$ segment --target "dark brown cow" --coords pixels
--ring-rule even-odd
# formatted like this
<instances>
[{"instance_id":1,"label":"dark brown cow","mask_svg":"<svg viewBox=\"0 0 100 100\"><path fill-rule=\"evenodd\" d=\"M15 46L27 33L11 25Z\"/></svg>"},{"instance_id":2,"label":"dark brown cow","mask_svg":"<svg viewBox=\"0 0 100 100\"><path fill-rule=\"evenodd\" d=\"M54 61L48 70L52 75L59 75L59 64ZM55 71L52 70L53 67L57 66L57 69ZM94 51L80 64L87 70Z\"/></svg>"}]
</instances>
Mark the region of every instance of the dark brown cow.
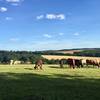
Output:
<instances>
[{"instance_id":1,"label":"dark brown cow","mask_svg":"<svg viewBox=\"0 0 100 100\"><path fill-rule=\"evenodd\" d=\"M79 68L83 67L82 60L83 59L75 59L75 66Z\"/></svg>"},{"instance_id":2,"label":"dark brown cow","mask_svg":"<svg viewBox=\"0 0 100 100\"><path fill-rule=\"evenodd\" d=\"M67 64L71 67L69 68L73 68L74 70L75 66L75 59L69 58L67 60Z\"/></svg>"},{"instance_id":3,"label":"dark brown cow","mask_svg":"<svg viewBox=\"0 0 100 100\"><path fill-rule=\"evenodd\" d=\"M41 70L42 68L43 61L40 59L35 62L35 66L34 69L38 69L38 66Z\"/></svg>"}]
</instances>

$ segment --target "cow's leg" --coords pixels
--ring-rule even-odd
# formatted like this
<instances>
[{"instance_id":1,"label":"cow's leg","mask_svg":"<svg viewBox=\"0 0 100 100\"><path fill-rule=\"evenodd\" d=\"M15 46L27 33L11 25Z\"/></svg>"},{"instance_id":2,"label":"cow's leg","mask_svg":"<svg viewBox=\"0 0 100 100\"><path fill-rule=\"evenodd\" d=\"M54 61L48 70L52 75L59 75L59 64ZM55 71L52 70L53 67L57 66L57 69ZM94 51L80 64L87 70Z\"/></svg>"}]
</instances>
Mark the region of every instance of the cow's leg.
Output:
<instances>
[{"instance_id":1,"label":"cow's leg","mask_svg":"<svg viewBox=\"0 0 100 100\"><path fill-rule=\"evenodd\" d=\"M97 63L97 67L100 68L100 65L98 64Z\"/></svg>"},{"instance_id":2,"label":"cow's leg","mask_svg":"<svg viewBox=\"0 0 100 100\"><path fill-rule=\"evenodd\" d=\"M81 64L81 68L83 68L83 64Z\"/></svg>"},{"instance_id":3,"label":"cow's leg","mask_svg":"<svg viewBox=\"0 0 100 100\"><path fill-rule=\"evenodd\" d=\"M69 64L70 68L72 68L71 64L70 66Z\"/></svg>"},{"instance_id":4,"label":"cow's leg","mask_svg":"<svg viewBox=\"0 0 100 100\"><path fill-rule=\"evenodd\" d=\"M78 69L79 67L80 69L80 65L79 64L76 65Z\"/></svg>"},{"instance_id":5,"label":"cow's leg","mask_svg":"<svg viewBox=\"0 0 100 100\"><path fill-rule=\"evenodd\" d=\"M35 70L36 68L36 64L34 68Z\"/></svg>"},{"instance_id":6,"label":"cow's leg","mask_svg":"<svg viewBox=\"0 0 100 100\"><path fill-rule=\"evenodd\" d=\"M40 69L42 70L42 65L40 65Z\"/></svg>"},{"instance_id":7,"label":"cow's leg","mask_svg":"<svg viewBox=\"0 0 100 100\"><path fill-rule=\"evenodd\" d=\"M87 62L86 66L89 68L89 64Z\"/></svg>"},{"instance_id":8,"label":"cow's leg","mask_svg":"<svg viewBox=\"0 0 100 100\"><path fill-rule=\"evenodd\" d=\"M38 65L35 65L34 69L38 69Z\"/></svg>"},{"instance_id":9,"label":"cow's leg","mask_svg":"<svg viewBox=\"0 0 100 100\"><path fill-rule=\"evenodd\" d=\"M60 64L60 68L63 68L63 64Z\"/></svg>"},{"instance_id":10,"label":"cow's leg","mask_svg":"<svg viewBox=\"0 0 100 100\"><path fill-rule=\"evenodd\" d=\"M75 66L73 64L72 68L75 69Z\"/></svg>"}]
</instances>

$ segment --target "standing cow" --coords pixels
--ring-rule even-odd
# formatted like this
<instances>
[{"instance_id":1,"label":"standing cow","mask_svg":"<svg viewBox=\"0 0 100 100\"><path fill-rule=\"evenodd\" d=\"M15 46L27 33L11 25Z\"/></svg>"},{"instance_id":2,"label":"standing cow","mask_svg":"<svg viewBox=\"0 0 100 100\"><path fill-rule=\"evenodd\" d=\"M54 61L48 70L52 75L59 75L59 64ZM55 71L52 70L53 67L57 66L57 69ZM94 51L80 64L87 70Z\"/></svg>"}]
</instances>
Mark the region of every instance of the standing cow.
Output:
<instances>
[{"instance_id":1,"label":"standing cow","mask_svg":"<svg viewBox=\"0 0 100 100\"><path fill-rule=\"evenodd\" d=\"M73 68L74 70L75 66L75 59L69 58L67 60L67 64L71 67L69 68Z\"/></svg>"},{"instance_id":2,"label":"standing cow","mask_svg":"<svg viewBox=\"0 0 100 100\"><path fill-rule=\"evenodd\" d=\"M14 60L10 60L10 65L13 65L14 64Z\"/></svg>"},{"instance_id":3,"label":"standing cow","mask_svg":"<svg viewBox=\"0 0 100 100\"><path fill-rule=\"evenodd\" d=\"M75 66L79 68L83 67L82 60L83 59L75 59Z\"/></svg>"}]
</instances>

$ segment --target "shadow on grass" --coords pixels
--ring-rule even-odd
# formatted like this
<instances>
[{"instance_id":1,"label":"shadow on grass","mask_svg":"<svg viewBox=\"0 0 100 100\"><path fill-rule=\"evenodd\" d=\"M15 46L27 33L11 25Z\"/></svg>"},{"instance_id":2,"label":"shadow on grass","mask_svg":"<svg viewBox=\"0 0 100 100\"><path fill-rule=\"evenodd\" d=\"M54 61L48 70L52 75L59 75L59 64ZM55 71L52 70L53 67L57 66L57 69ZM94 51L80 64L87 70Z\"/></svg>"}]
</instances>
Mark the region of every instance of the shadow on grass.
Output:
<instances>
[{"instance_id":1,"label":"shadow on grass","mask_svg":"<svg viewBox=\"0 0 100 100\"><path fill-rule=\"evenodd\" d=\"M34 70L34 66L33 68L25 68L23 69L30 70Z\"/></svg>"},{"instance_id":2,"label":"shadow on grass","mask_svg":"<svg viewBox=\"0 0 100 100\"><path fill-rule=\"evenodd\" d=\"M60 65L56 66L51 66L53 65L49 66L51 65L47 66L50 68L62 69L65 69L69 68L70 70L70 66L66 65L65 65L61 68ZM83 65L85 66L78 68L80 67L74 67L78 69L85 68L92 68L97 69L98 67L97 66L93 66L89 65L90 66Z\"/></svg>"},{"instance_id":3,"label":"shadow on grass","mask_svg":"<svg viewBox=\"0 0 100 100\"><path fill-rule=\"evenodd\" d=\"M51 68L56 68L61 69L59 65L57 66L51 66L53 65L49 66L51 65L47 66Z\"/></svg>"},{"instance_id":4,"label":"shadow on grass","mask_svg":"<svg viewBox=\"0 0 100 100\"><path fill-rule=\"evenodd\" d=\"M100 100L100 79L85 78L84 76L73 76L61 74L54 74L53 76L47 75L31 74L27 74L19 73L21 74L13 73L1 73L0 76L0 100Z\"/></svg>"},{"instance_id":5,"label":"shadow on grass","mask_svg":"<svg viewBox=\"0 0 100 100\"><path fill-rule=\"evenodd\" d=\"M56 66L52 66L52 64L50 67L50 65L47 67L54 68L61 69L69 68L69 66L64 65L63 68L60 67L60 65Z\"/></svg>"}]
</instances>

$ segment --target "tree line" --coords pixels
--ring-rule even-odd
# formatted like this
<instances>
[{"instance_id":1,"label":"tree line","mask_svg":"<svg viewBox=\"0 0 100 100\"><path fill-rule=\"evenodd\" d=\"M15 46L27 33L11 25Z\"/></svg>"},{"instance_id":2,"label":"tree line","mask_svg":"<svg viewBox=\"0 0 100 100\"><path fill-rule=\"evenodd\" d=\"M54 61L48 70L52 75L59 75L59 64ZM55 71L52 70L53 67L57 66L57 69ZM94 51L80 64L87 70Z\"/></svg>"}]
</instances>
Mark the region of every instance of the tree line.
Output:
<instances>
[{"instance_id":1,"label":"tree line","mask_svg":"<svg viewBox=\"0 0 100 100\"><path fill-rule=\"evenodd\" d=\"M80 52L76 52L73 54L66 54L51 52L50 51L44 52L38 52L24 51L0 51L0 63L3 64L7 64L11 61L9 60L19 60L23 62L24 63L31 62L33 65L37 59L42 59L43 60L45 64L58 64L59 62L58 58L57 60L52 59L50 60L49 60L42 57L41 55L48 55L46 54L51 55L59 55L74 56L85 56L96 57L100 57L100 50L85 50Z\"/></svg>"},{"instance_id":2,"label":"tree line","mask_svg":"<svg viewBox=\"0 0 100 100\"><path fill-rule=\"evenodd\" d=\"M41 56L43 54L40 53L28 51L0 51L0 64L9 64L11 60L18 61L22 61L24 65L25 64L28 62L31 62L29 63L33 64L37 61L35 60L42 59L45 64L59 64L59 60L58 59L56 60L52 59L50 60L46 59Z\"/></svg>"},{"instance_id":3,"label":"tree line","mask_svg":"<svg viewBox=\"0 0 100 100\"><path fill-rule=\"evenodd\" d=\"M41 58L42 59L41 55L39 54L35 54L34 52L22 51L0 51L0 63L1 63L5 64L10 62L10 60L19 60L23 62L24 63L28 62L35 63L36 60Z\"/></svg>"}]
</instances>

